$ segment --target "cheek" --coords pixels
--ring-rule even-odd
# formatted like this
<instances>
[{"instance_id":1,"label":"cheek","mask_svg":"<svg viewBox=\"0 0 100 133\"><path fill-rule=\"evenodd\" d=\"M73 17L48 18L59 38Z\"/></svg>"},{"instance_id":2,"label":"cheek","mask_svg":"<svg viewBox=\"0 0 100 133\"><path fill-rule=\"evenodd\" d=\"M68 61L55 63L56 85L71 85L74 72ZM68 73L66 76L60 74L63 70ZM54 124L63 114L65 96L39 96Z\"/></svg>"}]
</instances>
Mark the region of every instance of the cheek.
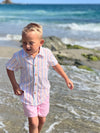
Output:
<instances>
[{"instance_id":1,"label":"cheek","mask_svg":"<svg viewBox=\"0 0 100 133\"><path fill-rule=\"evenodd\" d=\"M35 45L31 48L33 49L34 49L34 50L39 48L41 46L37 45Z\"/></svg>"}]
</instances>

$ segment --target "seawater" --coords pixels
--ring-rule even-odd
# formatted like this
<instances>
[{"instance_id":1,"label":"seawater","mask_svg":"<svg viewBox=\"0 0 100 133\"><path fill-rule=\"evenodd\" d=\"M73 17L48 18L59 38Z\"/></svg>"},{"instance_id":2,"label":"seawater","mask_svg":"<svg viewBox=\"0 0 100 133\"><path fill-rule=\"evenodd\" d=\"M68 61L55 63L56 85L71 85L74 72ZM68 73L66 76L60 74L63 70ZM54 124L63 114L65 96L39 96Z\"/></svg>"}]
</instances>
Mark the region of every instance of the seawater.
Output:
<instances>
[{"instance_id":1,"label":"seawater","mask_svg":"<svg viewBox=\"0 0 100 133\"><path fill-rule=\"evenodd\" d=\"M47 120L42 131L42 133L90 133L99 133L100 131L100 79L100 70L95 70L95 72L90 72L86 70L76 68L75 66L62 66L64 70L67 74L74 84L74 89L72 90L69 89L63 79L51 68L50 67L49 74L49 79L51 84L50 99L50 112L48 116L47 115ZM1 68L0 75L0 133L28 133L28 122L24 115L21 103L20 102L19 97L14 95L12 89L12 87L6 73L5 66L5 65L8 60L8 58L0 58L0 70ZM19 72L16 73L16 78L19 83Z\"/></svg>"},{"instance_id":2,"label":"seawater","mask_svg":"<svg viewBox=\"0 0 100 133\"><path fill-rule=\"evenodd\" d=\"M34 22L40 23L43 26L44 30L44 36L56 36L61 38L66 44L70 44L74 45L76 44L91 48L98 47L100 46L100 36L99 38L100 31L100 5L74 5L47 5L49 4L43 5L39 5L33 4L29 5L25 4L20 5L20 4L5 5L1 4L0 7L0 40L4 40L5 43L10 40L20 40L21 36L21 32L24 26L25 26L29 23ZM1 42L0 45L1 45L5 44Z\"/></svg>"},{"instance_id":3,"label":"seawater","mask_svg":"<svg viewBox=\"0 0 100 133\"><path fill-rule=\"evenodd\" d=\"M100 45L100 36L99 38L100 30L100 5L0 5L0 46L19 46L19 41L21 38L21 32L23 27L27 24L31 22L37 22L43 25L44 31L44 36L49 36L53 35L58 37L62 39L66 44L70 43L71 44L77 44L88 47L93 48ZM79 69L74 66L62 66L65 71L74 84L74 90L69 90L66 85L63 79L51 68L49 72L49 79L51 84L50 99L50 112L47 118L47 121L43 129L42 133L99 133L100 131L100 98L100 70L94 70L94 72L90 72L85 70ZM12 87L9 80L5 69L5 65L9 58L5 58L1 57L0 60L0 133L28 133L28 122L24 115L23 111L22 106L18 97L13 94ZM17 72L16 75L17 80L19 81L19 72Z\"/></svg>"}]
</instances>

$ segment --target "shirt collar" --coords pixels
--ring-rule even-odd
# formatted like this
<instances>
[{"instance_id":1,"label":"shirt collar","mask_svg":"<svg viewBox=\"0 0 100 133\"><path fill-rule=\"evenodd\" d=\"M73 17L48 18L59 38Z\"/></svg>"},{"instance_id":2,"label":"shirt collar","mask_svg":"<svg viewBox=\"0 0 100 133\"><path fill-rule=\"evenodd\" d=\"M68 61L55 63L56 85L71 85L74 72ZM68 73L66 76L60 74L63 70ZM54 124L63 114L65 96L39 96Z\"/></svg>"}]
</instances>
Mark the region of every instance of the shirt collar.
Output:
<instances>
[{"instance_id":1,"label":"shirt collar","mask_svg":"<svg viewBox=\"0 0 100 133\"><path fill-rule=\"evenodd\" d=\"M45 55L44 51L42 46L41 45L39 53L38 54L38 55L43 56Z\"/></svg>"},{"instance_id":2,"label":"shirt collar","mask_svg":"<svg viewBox=\"0 0 100 133\"><path fill-rule=\"evenodd\" d=\"M39 50L38 56L42 56L43 57L45 55L43 49L42 45L40 48L40 52ZM30 55L25 52L23 48L23 54L21 55L25 58L29 57Z\"/></svg>"}]
</instances>

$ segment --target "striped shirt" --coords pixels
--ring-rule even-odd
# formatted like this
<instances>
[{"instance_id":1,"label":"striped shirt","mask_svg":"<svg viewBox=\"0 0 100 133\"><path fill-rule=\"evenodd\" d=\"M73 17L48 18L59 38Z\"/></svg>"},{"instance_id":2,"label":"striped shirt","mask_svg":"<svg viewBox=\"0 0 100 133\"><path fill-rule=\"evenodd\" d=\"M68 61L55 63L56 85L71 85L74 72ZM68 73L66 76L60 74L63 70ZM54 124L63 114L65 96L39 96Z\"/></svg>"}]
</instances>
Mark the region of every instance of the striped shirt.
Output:
<instances>
[{"instance_id":1,"label":"striped shirt","mask_svg":"<svg viewBox=\"0 0 100 133\"><path fill-rule=\"evenodd\" d=\"M35 58L34 58L26 53L23 49L15 53L11 59L10 59L6 65L7 69L14 71L16 71L20 69L21 74L20 77L20 90L21 88L24 92L21 96L21 101L26 104L33 105L38 105L44 102L49 95L50 88L50 84L48 80L48 70L49 66L54 66L58 64L58 63L56 59L50 50L46 48L40 47L40 51L36 56Z\"/></svg>"}]
</instances>

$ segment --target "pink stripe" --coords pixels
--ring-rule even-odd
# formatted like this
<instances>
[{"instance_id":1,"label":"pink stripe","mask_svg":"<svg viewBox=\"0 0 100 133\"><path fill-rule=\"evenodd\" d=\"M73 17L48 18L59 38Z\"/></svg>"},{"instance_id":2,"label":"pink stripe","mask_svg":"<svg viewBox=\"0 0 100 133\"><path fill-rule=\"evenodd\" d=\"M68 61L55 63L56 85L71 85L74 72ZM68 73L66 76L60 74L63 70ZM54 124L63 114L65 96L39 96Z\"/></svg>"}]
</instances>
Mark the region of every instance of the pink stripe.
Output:
<instances>
[{"instance_id":1,"label":"pink stripe","mask_svg":"<svg viewBox=\"0 0 100 133\"><path fill-rule=\"evenodd\" d=\"M37 55L34 61L34 64L35 62L37 66L36 67L32 65L33 63L32 57L27 56L27 52L26 54L24 50L22 50L20 51L14 54L14 55L7 64L7 68L9 69L16 70L20 68L21 68L21 79L22 83L21 84L21 88L25 91L24 96L21 97L22 102L27 103L25 104L37 105L41 104L47 97L49 93L50 85L48 79L48 71L49 65L56 65L57 63L57 61L51 51L45 48L42 48L41 46L39 55ZM34 86L34 80L32 80L32 78L34 79L34 77L36 82L37 82L37 86ZM37 94L33 94L33 90L34 88L37 92ZM36 73L39 74L35 77L35 73ZM23 69L27 68L26 69L26 70ZM34 73L32 73L33 71ZM33 87L32 85L33 83Z\"/></svg>"}]
</instances>

